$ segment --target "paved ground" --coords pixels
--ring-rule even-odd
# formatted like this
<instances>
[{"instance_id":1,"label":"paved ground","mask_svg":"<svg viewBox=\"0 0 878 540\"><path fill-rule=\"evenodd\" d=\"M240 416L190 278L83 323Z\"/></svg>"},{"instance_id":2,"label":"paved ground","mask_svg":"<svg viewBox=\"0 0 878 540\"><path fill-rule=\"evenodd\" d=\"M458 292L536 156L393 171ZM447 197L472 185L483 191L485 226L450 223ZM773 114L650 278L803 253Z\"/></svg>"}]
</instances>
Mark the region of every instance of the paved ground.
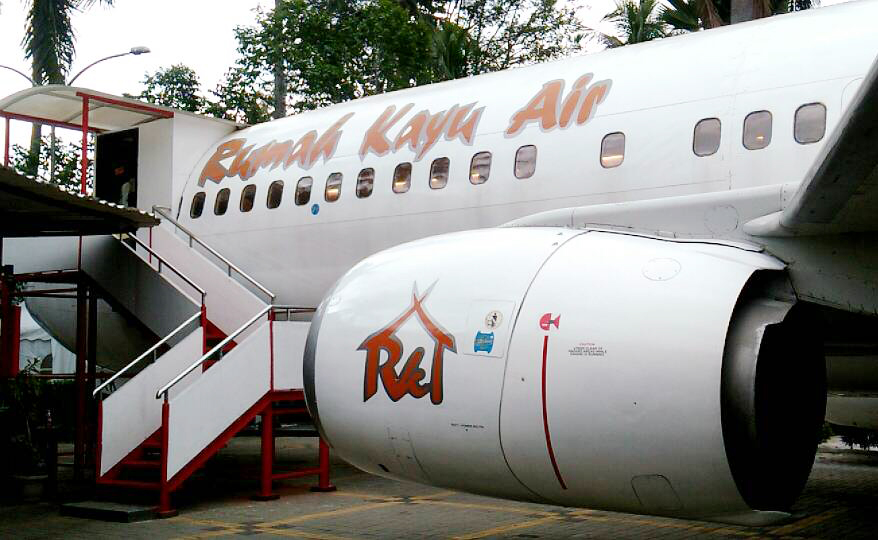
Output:
<instances>
[{"instance_id":1,"label":"paved ground","mask_svg":"<svg viewBox=\"0 0 878 540\"><path fill-rule=\"evenodd\" d=\"M226 536L292 537L314 539L361 538L669 538L699 537L874 538L878 533L878 453L837 450L823 446L806 489L794 509L794 520L776 527L751 528L503 501L381 479L360 472L341 463L335 463L334 480L339 489L333 493L311 493L304 481L287 481L278 485L279 501L252 502L258 461L258 443L256 438L238 438L222 451L197 478L193 478L177 502L181 512L177 518L128 524L117 524L60 516L54 503L0 505L0 538L202 538ZM316 445L306 439L279 439L278 458L291 467L316 457ZM251 478L241 480L242 472Z\"/></svg>"}]
</instances>

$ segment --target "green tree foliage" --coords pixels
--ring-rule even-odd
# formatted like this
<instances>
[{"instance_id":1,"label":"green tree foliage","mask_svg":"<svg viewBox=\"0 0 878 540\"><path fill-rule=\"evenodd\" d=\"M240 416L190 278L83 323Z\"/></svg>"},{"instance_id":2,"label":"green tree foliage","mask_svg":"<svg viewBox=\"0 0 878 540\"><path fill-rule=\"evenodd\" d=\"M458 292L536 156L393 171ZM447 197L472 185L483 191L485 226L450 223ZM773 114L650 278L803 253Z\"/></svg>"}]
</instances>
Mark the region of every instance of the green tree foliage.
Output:
<instances>
[{"instance_id":1,"label":"green tree foliage","mask_svg":"<svg viewBox=\"0 0 878 540\"><path fill-rule=\"evenodd\" d=\"M271 96L274 65L282 65L287 75L288 94L291 98L290 108L299 111L415 85L430 81L432 77L429 62L429 27L397 2L390 0L355 1L319 0L290 0L279 3L274 11L258 13L256 26L236 28L240 57L225 84L215 94L228 96L237 89L227 85L240 75L251 76L261 95Z\"/></svg>"},{"instance_id":2,"label":"green tree foliage","mask_svg":"<svg viewBox=\"0 0 878 540\"><path fill-rule=\"evenodd\" d=\"M587 30L578 19L573 8L552 0L473 0L449 3L452 7L446 6L446 16L455 24L465 29L475 43L469 67L469 74L477 74L495 71L521 65L543 62L571 54L581 48Z\"/></svg>"},{"instance_id":3,"label":"green tree foliage","mask_svg":"<svg viewBox=\"0 0 878 540\"><path fill-rule=\"evenodd\" d=\"M273 97L267 83L263 80L264 74L258 70L244 65L240 62L227 71L223 81L211 93L216 99L208 102L205 112L216 117L251 124L263 123L270 120L273 106Z\"/></svg>"},{"instance_id":4,"label":"green tree foliage","mask_svg":"<svg viewBox=\"0 0 878 540\"><path fill-rule=\"evenodd\" d=\"M300 111L394 90L557 58L580 49L585 30L571 8L558 5L554 0L278 0L275 10L258 12L256 26L236 28L240 57L214 93L219 102L210 111L226 117L253 121L267 116L271 110L275 65L282 65L285 71L290 110ZM247 110L241 106L256 103Z\"/></svg>"},{"instance_id":5,"label":"green tree foliage","mask_svg":"<svg viewBox=\"0 0 878 540\"><path fill-rule=\"evenodd\" d=\"M36 85L51 84L64 84L75 54L75 34L71 21L72 14L90 7L96 3L112 5L114 0L26 0L27 10L25 33L22 43L26 58L32 61L32 79ZM30 152L35 155L40 154L41 126L34 124L32 131ZM37 170L27 170L30 175L37 175Z\"/></svg>"},{"instance_id":6,"label":"green tree foliage","mask_svg":"<svg viewBox=\"0 0 878 540\"><path fill-rule=\"evenodd\" d=\"M196 113L203 112L206 105L205 99L200 96L200 81L194 70L182 64L178 64L167 68L161 68L151 75L146 73L142 83L146 88L138 95L133 97L152 103Z\"/></svg>"},{"instance_id":7,"label":"green tree foliage","mask_svg":"<svg viewBox=\"0 0 878 540\"><path fill-rule=\"evenodd\" d=\"M731 24L733 0L666 0L670 6L662 11L661 19L672 28L679 32L689 32ZM818 0L739 0L745 2L751 2L753 6L753 12L759 16L767 16L786 13L808 9L819 5Z\"/></svg>"},{"instance_id":8,"label":"green tree foliage","mask_svg":"<svg viewBox=\"0 0 878 540\"><path fill-rule=\"evenodd\" d=\"M644 42L665 37L667 33L667 28L661 17L661 7L657 0L620 0L613 11L606 15L603 20L614 24L621 37L600 33L599 38L609 49L625 45Z\"/></svg>"},{"instance_id":9,"label":"green tree foliage","mask_svg":"<svg viewBox=\"0 0 878 540\"><path fill-rule=\"evenodd\" d=\"M81 143L70 143L56 138L54 151L49 137L44 137L41 142L39 154L32 152L28 149L16 144L12 144L12 167L21 174L31 176L39 180L52 183L69 188L77 192L80 190L81 174ZM87 181L87 189L92 190L94 176L94 161L90 159L88 164ZM93 156L93 144L89 142L89 151ZM36 170L36 174L31 173Z\"/></svg>"}]
</instances>

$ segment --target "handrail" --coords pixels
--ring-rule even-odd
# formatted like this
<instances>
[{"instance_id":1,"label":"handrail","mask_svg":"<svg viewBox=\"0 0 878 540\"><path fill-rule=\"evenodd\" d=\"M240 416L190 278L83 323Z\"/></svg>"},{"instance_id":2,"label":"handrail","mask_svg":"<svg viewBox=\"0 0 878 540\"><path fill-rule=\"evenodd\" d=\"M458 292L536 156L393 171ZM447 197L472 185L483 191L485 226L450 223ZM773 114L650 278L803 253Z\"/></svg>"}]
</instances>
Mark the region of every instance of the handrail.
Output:
<instances>
[{"instance_id":1,"label":"handrail","mask_svg":"<svg viewBox=\"0 0 878 540\"><path fill-rule=\"evenodd\" d=\"M158 267L157 271L161 274L162 265L166 266L191 287L197 291L201 297L201 304L203 307L206 294L206 292L189 278L159 255L151 248L135 236L130 234L128 238L132 239L137 244L158 260ZM131 251L136 254L136 250L127 245L123 240L119 239L122 244Z\"/></svg>"},{"instance_id":2,"label":"handrail","mask_svg":"<svg viewBox=\"0 0 878 540\"><path fill-rule=\"evenodd\" d=\"M160 400L163 394L166 400L169 390L181 380L228 344L260 318L271 310L273 306L267 305L249 320L196 361L157 391L155 398Z\"/></svg>"},{"instance_id":3,"label":"handrail","mask_svg":"<svg viewBox=\"0 0 878 540\"><path fill-rule=\"evenodd\" d=\"M163 206L155 205L152 208L154 213L157 213L174 225L178 229L182 231L188 236L190 249L192 246L193 242L197 243L227 266L227 272L230 278L233 270L270 298L270 303L274 302L276 295L214 249L208 245L170 215L171 208Z\"/></svg>"},{"instance_id":4,"label":"handrail","mask_svg":"<svg viewBox=\"0 0 878 540\"><path fill-rule=\"evenodd\" d=\"M272 308L273 320L277 321L278 314L283 314L286 318L288 322L292 314L311 313L316 312L316 308L287 305L273 305Z\"/></svg>"},{"instance_id":5,"label":"handrail","mask_svg":"<svg viewBox=\"0 0 878 540\"><path fill-rule=\"evenodd\" d=\"M102 390L131 368L136 365L149 355L154 354L156 350L167 342L195 320L200 320L202 315L201 309L199 310L170 333L147 350L104 382L93 391L93 397L98 395Z\"/></svg>"}]
</instances>

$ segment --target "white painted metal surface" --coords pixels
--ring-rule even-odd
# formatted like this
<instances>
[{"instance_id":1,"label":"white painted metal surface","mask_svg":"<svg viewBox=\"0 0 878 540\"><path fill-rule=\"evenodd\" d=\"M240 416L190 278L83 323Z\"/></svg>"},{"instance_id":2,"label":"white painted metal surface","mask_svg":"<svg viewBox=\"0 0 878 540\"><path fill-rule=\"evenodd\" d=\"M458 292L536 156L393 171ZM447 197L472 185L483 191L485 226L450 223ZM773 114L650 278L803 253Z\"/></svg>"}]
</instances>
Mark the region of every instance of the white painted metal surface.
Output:
<instances>
[{"instance_id":1,"label":"white painted metal surface","mask_svg":"<svg viewBox=\"0 0 878 540\"><path fill-rule=\"evenodd\" d=\"M191 385L170 398L169 417L168 480L172 477L269 391L270 380L269 343L269 325L265 321L252 334L241 342L219 362L200 375L197 384ZM152 389L151 400L156 403L162 403L154 398L159 385ZM187 364L198 358L197 353L188 358Z\"/></svg>"},{"instance_id":2,"label":"white painted metal surface","mask_svg":"<svg viewBox=\"0 0 878 540\"><path fill-rule=\"evenodd\" d=\"M198 292L186 284L177 285L172 279L174 275L166 269L160 274L112 236L83 237L82 270L98 283L110 295L158 336L166 336L201 306Z\"/></svg>"},{"instance_id":3,"label":"white painted metal surface","mask_svg":"<svg viewBox=\"0 0 878 540\"><path fill-rule=\"evenodd\" d=\"M257 297L229 276L215 264L192 248L181 238L173 233L171 228L160 226L141 233L139 239L151 241L154 249L169 260L185 274L197 277L199 286L207 292L205 299L208 319L226 334L232 333L257 312L265 307L266 303ZM252 329L244 332L245 338ZM171 281L176 279L171 275Z\"/></svg>"},{"instance_id":4,"label":"white painted metal surface","mask_svg":"<svg viewBox=\"0 0 878 540\"><path fill-rule=\"evenodd\" d=\"M565 242L581 233L552 229L474 231L433 238L385 251L361 263L342 279L327 301L317 344L316 399L321 425L335 451L354 465L375 474L513 498L527 498L533 495L510 473L500 446L500 403L506 359L475 351L477 332L486 331L485 320L489 313L499 311L503 320L494 330L494 346L500 348L509 339L523 295L543 262ZM393 322L412 306L413 294L420 298L431 321L455 337L454 350L444 350L442 370L430 368L435 345L418 316L407 319L396 334L403 345L396 369L398 373L418 346L426 350L420 366L425 370L423 383L436 380L441 371L443 400L435 406L428 395L418 399L406 394L394 402L379 380L376 393L364 401L365 351L360 349L365 339ZM425 260L440 261L444 264L424 265Z\"/></svg>"},{"instance_id":5,"label":"white painted metal surface","mask_svg":"<svg viewBox=\"0 0 878 540\"><path fill-rule=\"evenodd\" d=\"M726 460L720 409L720 380L727 327L741 290L755 270L784 268L775 258L727 245L668 241L608 232L585 232L559 228L509 229L443 235L401 246L370 257L346 274L326 299L314 323L313 382L314 412L331 445L345 460L372 473L497 496L642 513L724 519L720 514L739 514L750 510L740 497ZM441 365L436 364L437 330L453 337L453 346L441 350ZM437 403L432 392L441 379L442 397ZM544 344L546 349L545 395L542 376Z\"/></svg>"},{"instance_id":6,"label":"white painted metal surface","mask_svg":"<svg viewBox=\"0 0 878 540\"><path fill-rule=\"evenodd\" d=\"M335 280L358 260L387 247L433 234L493 226L546 210L646 200L667 201L683 196L800 182L825 143L797 144L793 137L793 115L800 104L821 102L827 105L827 138L836 126L842 111L842 94L852 81L863 77L878 52L878 34L857 20L871 20L878 12L878 2L863 1L670 38L555 62L376 96L290 117L239 131L223 140L244 139L256 151L270 141L298 140L313 129L320 135L343 116L354 113L344 124L333 158L305 167L259 167L251 177L200 181L202 170L214 152L203 155L181 196L181 220L278 294L278 302L315 305ZM613 84L587 124L545 130L533 122L514 136L503 135L513 115L550 81L564 80L563 100L579 77L587 73ZM422 110L434 114L468 103L485 108L471 143L441 138L422 158L407 145L394 146L399 131ZM387 106L399 110L410 102L414 106L383 134L391 146L387 154L361 153L364 135ZM740 144L745 115L762 109L773 113L773 136L769 147L753 152ZM721 147L716 154L700 158L692 152L693 127L702 118L720 118L722 125ZM600 142L605 134L619 131L626 133L626 157L620 168L603 169L598 161ZM535 176L522 180L513 177L515 149L528 143L538 146ZM491 151L493 158L490 179L477 187L468 182L470 159L478 151ZM430 163L441 156L450 158L450 175L447 187L435 191L428 186ZM395 165L412 161L412 187L405 195L391 192L391 176ZM375 190L367 200L355 197L356 174L367 166L375 169ZM293 204L295 181L306 175L315 178L311 200L303 206ZM344 174L339 200L329 203L322 197L327 176L336 171ZM284 197L278 209L267 209L265 199L269 184L281 178L285 183ZM258 186L253 210L244 214L237 209L243 187L252 183ZM216 217L211 207L219 189L231 188L229 211ZM206 192L205 214L194 220L187 215L194 194ZM793 52L783 43L799 42L802 36L821 36ZM668 211L666 216L683 218L683 212ZM721 227L711 235L722 236L726 227ZM220 162L231 168L232 156ZM657 72L642 66L662 66Z\"/></svg>"},{"instance_id":7,"label":"white painted metal surface","mask_svg":"<svg viewBox=\"0 0 878 540\"><path fill-rule=\"evenodd\" d=\"M198 328L164 354L154 363L146 368L103 401L101 433L101 460L100 471L103 475L151 435L160 428L162 402L155 399L154 395L157 388L164 384L200 355L203 344L203 330ZM201 372L193 372L174 389L173 395L184 390L201 376Z\"/></svg>"},{"instance_id":8,"label":"white painted metal surface","mask_svg":"<svg viewBox=\"0 0 878 540\"><path fill-rule=\"evenodd\" d=\"M302 362L305 343L310 325L310 322L286 321L273 321L273 328L274 348L273 352L274 360L274 390L303 389L302 368Z\"/></svg>"},{"instance_id":9,"label":"white painted metal surface","mask_svg":"<svg viewBox=\"0 0 878 540\"><path fill-rule=\"evenodd\" d=\"M677 243L603 233L589 233L573 239L546 262L530 288L519 315L507 362L501 416L501 433L505 457L515 475L536 494L560 504L646 513L707 515L746 510L725 461L720 405L720 375L729 319L744 284L757 268L780 268L777 262L763 255L719 246ZM547 347L545 382L548 432L544 424L541 387L543 345ZM546 312L560 318L559 326L541 330L540 319ZM557 465L556 474L546 448L550 439Z\"/></svg>"}]
</instances>

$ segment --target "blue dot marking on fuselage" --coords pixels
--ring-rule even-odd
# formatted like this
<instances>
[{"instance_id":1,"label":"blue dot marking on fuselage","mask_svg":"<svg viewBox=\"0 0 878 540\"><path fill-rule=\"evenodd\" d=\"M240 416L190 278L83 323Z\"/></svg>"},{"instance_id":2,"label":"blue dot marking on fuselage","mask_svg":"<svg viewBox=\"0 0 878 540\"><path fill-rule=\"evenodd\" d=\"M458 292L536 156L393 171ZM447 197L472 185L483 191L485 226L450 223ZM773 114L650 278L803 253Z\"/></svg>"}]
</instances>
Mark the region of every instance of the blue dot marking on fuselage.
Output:
<instances>
[{"instance_id":1,"label":"blue dot marking on fuselage","mask_svg":"<svg viewBox=\"0 0 878 540\"><path fill-rule=\"evenodd\" d=\"M318 203L317 205L316 203L311 206L311 213L316 216L319 212L320 208Z\"/></svg>"}]
</instances>

